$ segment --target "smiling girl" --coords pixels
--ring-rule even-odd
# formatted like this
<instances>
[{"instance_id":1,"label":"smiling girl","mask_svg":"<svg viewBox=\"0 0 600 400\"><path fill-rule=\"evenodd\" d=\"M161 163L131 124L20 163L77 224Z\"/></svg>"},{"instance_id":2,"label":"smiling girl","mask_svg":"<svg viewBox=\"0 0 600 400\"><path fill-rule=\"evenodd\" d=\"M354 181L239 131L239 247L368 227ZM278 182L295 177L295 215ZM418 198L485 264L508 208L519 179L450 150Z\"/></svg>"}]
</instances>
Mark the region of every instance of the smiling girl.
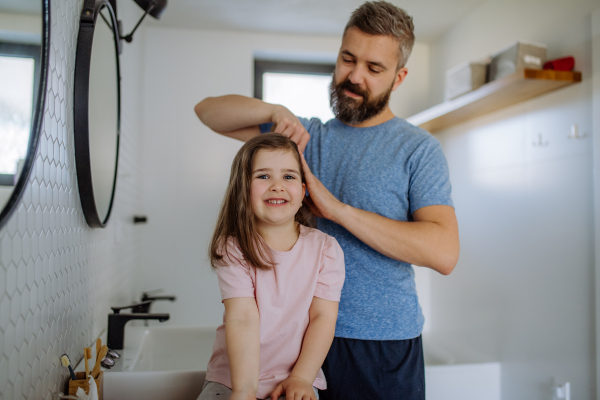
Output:
<instances>
[{"instance_id":1,"label":"smiling girl","mask_svg":"<svg viewBox=\"0 0 600 400\"><path fill-rule=\"evenodd\" d=\"M217 274L222 298L225 307L224 322L218 329L204 387L198 400L232 400L277 399L284 395L287 400L314 400L318 398L317 389L326 389L325 377L320 369L333 339L340 295L344 280L344 262L342 250L334 238L313 228L314 219L307 207L302 207L306 185L297 146L293 141L279 134L265 134L249 140L240 150L233 161L229 183L210 247L211 263Z\"/></svg>"}]
</instances>

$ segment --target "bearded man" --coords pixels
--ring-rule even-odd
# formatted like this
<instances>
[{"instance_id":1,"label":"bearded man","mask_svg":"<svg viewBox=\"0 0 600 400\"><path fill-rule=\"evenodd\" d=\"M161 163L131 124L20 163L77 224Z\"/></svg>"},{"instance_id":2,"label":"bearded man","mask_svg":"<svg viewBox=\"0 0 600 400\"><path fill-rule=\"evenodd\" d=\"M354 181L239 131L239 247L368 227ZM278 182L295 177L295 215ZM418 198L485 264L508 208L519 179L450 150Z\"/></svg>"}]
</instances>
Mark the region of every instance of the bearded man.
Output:
<instances>
[{"instance_id":1,"label":"bearded man","mask_svg":"<svg viewBox=\"0 0 600 400\"><path fill-rule=\"evenodd\" d=\"M413 265L430 268L444 275L451 274L458 260L459 251L458 227L452 201L448 167L439 141L427 132L394 116L388 105L390 94L400 86L409 72L405 66L414 43L412 18L402 9L384 1L366 2L354 11L345 29L330 89L331 105L336 118L324 123L317 119L297 118L284 107L241 96L227 96L205 99L194 108L201 121L217 133L244 141L271 130L289 137L298 144L307 178L307 186L313 210L318 217L318 228L336 238L345 253L346 279L342 293L334 339L323 366L329 389L320 393L321 400L384 399L421 400L425 398L424 364L421 336L424 320L415 289Z\"/></svg>"}]
</instances>

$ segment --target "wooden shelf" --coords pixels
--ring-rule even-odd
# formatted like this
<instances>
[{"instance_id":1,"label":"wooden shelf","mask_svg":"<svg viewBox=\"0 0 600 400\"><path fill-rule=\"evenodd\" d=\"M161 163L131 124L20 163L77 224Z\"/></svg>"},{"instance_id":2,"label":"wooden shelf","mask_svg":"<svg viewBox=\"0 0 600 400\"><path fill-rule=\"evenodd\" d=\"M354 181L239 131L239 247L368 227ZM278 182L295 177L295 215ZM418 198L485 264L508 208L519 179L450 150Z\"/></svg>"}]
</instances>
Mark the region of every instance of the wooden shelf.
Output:
<instances>
[{"instance_id":1,"label":"wooden shelf","mask_svg":"<svg viewBox=\"0 0 600 400\"><path fill-rule=\"evenodd\" d=\"M546 93L581 81L581 72L523 69L503 78L484 84L480 88L449 101L440 104L408 118L407 121L432 133L503 108L541 95Z\"/></svg>"}]
</instances>

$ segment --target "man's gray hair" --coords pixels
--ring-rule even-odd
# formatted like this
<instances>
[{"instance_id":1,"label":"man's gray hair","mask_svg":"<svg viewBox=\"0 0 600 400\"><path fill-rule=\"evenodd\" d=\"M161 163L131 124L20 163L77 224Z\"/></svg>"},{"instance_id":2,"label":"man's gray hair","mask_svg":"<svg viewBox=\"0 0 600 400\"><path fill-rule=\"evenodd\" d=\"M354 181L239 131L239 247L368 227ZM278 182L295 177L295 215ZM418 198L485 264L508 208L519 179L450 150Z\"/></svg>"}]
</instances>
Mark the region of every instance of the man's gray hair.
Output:
<instances>
[{"instance_id":1,"label":"man's gray hair","mask_svg":"<svg viewBox=\"0 0 600 400\"><path fill-rule=\"evenodd\" d=\"M366 34L373 35L382 35L389 36L397 40L399 44L398 59L398 69L404 67L409 57L413 47L415 39L414 34L414 27L412 19L404 10L386 1L368 1L363 4L353 12L344 30L344 36L350 28L355 27Z\"/></svg>"}]
</instances>

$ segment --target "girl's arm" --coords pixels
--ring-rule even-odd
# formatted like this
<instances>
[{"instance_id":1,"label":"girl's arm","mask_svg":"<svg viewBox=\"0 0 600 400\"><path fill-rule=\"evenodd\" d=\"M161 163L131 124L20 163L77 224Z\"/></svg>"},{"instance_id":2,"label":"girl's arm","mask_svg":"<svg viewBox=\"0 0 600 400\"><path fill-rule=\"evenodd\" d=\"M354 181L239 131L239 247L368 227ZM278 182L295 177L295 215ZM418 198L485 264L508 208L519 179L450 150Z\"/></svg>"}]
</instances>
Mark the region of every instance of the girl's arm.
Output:
<instances>
[{"instance_id":1,"label":"girl's arm","mask_svg":"<svg viewBox=\"0 0 600 400\"><path fill-rule=\"evenodd\" d=\"M225 310L225 334L227 353L229 359L233 394L231 399L250 399L255 400L258 387L259 375L260 342L259 325L259 315L256 300L250 297L243 297L239 298L232 298L224 300Z\"/></svg>"},{"instance_id":2,"label":"girl's arm","mask_svg":"<svg viewBox=\"0 0 600 400\"><path fill-rule=\"evenodd\" d=\"M301 351L298 359L288 379L279 384L275 390L271 393L271 399L276 399L284 393L286 394L286 400L316 399L314 393L312 385L324 361L333 340L334 336L338 310L338 302L326 300L317 297L313 297L309 313L310 320L309 325L305 334Z\"/></svg>"}]
</instances>

